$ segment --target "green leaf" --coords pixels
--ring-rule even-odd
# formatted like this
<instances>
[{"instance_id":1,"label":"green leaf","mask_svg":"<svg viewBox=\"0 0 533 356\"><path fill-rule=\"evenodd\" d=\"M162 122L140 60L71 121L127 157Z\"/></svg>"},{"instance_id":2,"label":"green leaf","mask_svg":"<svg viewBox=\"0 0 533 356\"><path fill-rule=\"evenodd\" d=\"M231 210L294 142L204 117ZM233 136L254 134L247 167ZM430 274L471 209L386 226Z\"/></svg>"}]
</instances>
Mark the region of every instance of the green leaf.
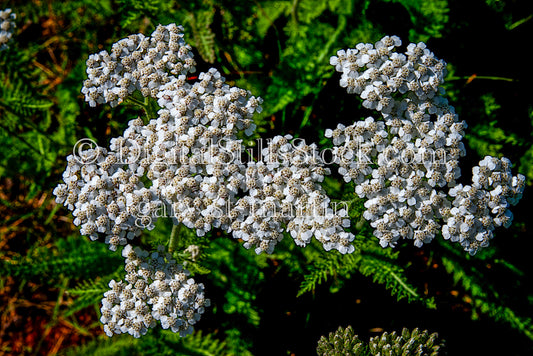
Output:
<instances>
[{"instance_id":1,"label":"green leaf","mask_svg":"<svg viewBox=\"0 0 533 356\"><path fill-rule=\"evenodd\" d=\"M387 249L383 249L379 246L373 246L370 244L366 243L352 254L343 255L333 252L324 253L317 261L313 263L300 286L298 296L308 292L314 292L317 286L326 282L331 278L336 278L341 277L347 279L355 271L359 271L362 275L367 276L372 278L373 282L384 285L397 300L405 299L409 302L421 302L431 309L436 307L434 299L425 297L419 292L415 286L410 283L405 270L397 260L397 254L391 254Z\"/></svg>"},{"instance_id":2,"label":"green leaf","mask_svg":"<svg viewBox=\"0 0 533 356\"><path fill-rule=\"evenodd\" d=\"M200 10L194 13L191 13L189 17L189 23L191 27L195 46L203 60L209 63L214 63L216 58L215 53L216 44L215 41L215 35L211 29L211 25L213 22L214 12L214 8L210 8L206 10Z\"/></svg>"}]
</instances>

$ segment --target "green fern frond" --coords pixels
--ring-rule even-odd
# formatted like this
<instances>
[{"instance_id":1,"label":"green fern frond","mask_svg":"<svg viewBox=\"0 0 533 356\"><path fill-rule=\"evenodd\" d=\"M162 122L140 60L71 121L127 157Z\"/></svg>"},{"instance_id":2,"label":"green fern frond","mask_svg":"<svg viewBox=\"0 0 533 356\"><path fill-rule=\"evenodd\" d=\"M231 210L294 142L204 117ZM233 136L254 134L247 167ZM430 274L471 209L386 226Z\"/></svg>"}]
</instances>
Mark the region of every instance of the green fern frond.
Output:
<instances>
[{"instance_id":1,"label":"green fern frond","mask_svg":"<svg viewBox=\"0 0 533 356\"><path fill-rule=\"evenodd\" d=\"M169 2L158 0L147 1L139 0L119 0L118 2L120 6L122 18L121 19L121 25L126 28L130 28L134 29L138 28L138 24L142 22L143 17L151 19L155 19L160 11L164 11Z\"/></svg>"},{"instance_id":2,"label":"green fern frond","mask_svg":"<svg viewBox=\"0 0 533 356\"><path fill-rule=\"evenodd\" d=\"M145 356L152 355L198 356L220 356L233 355L228 350L226 341L220 340L214 334L204 333L201 331L197 331L192 334L185 337L181 337L177 334L167 330L154 329L142 337L138 339L126 334L116 335L111 338L102 336L80 347L66 349L62 354L68 356L80 355L93 356L122 355L126 356L137 355L141 355Z\"/></svg>"},{"instance_id":3,"label":"green fern frond","mask_svg":"<svg viewBox=\"0 0 533 356\"><path fill-rule=\"evenodd\" d=\"M123 274L122 272L122 268L121 268L111 274L103 277L98 277L95 279L82 281L75 287L66 291L67 294L75 297L74 302L70 305L68 309L63 316L67 317L83 309L100 303L104 293L109 290L109 283L111 279L120 280Z\"/></svg>"},{"instance_id":4,"label":"green fern frond","mask_svg":"<svg viewBox=\"0 0 533 356\"><path fill-rule=\"evenodd\" d=\"M0 80L1 85L0 86L0 106L7 111L18 116L29 116L38 111L45 111L50 108L53 104L52 102L43 98L38 98L26 88L23 82L18 81L9 85L3 80Z\"/></svg>"},{"instance_id":5,"label":"green fern frond","mask_svg":"<svg viewBox=\"0 0 533 356\"><path fill-rule=\"evenodd\" d=\"M501 156L502 148L506 145L511 145L517 149L521 146L526 146L527 142L519 137L517 134L503 129L498 126L497 120L494 120L488 123L481 123L476 125L470 129L468 134L464 137L468 140L469 147L477 152L480 157L491 155L496 157Z\"/></svg>"},{"instance_id":6,"label":"green fern frond","mask_svg":"<svg viewBox=\"0 0 533 356\"><path fill-rule=\"evenodd\" d=\"M315 262L310 269L310 273L306 274L298 292L298 296L308 292L313 292L317 286L327 281L331 277L349 278L354 271L359 271L363 276L371 277L374 283L383 284L397 300L405 299L409 302L420 302L424 304L429 308L436 308L435 303L433 298L425 298L410 282L403 267L396 261L397 255L379 247L370 245L351 254L343 255L329 252Z\"/></svg>"},{"instance_id":7,"label":"green fern frond","mask_svg":"<svg viewBox=\"0 0 533 356\"><path fill-rule=\"evenodd\" d=\"M465 261L459 262L451 258L443 257L442 262L446 270L452 277L456 285L460 284L465 291L467 291L472 299L473 312L472 319L479 318L478 314L483 314L489 316L495 320L507 323L512 327L520 331L530 339L533 340L533 322L532 318L519 316L516 312L505 304L501 299L498 292L483 282L483 273L471 264L468 269L463 267Z\"/></svg>"},{"instance_id":8,"label":"green fern frond","mask_svg":"<svg viewBox=\"0 0 533 356\"><path fill-rule=\"evenodd\" d=\"M353 8L353 2L350 0L329 0L328 2L328 6L330 10L334 13L339 14L348 15L352 14Z\"/></svg>"},{"instance_id":9,"label":"green fern frond","mask_svg":"<svg viewBox=\"0 0 533 356\"><path fill-rule=\"evenodd\" d=\"M292 11L295 17L294 19L299 22L302 22L307 24L311 23L325 11L328 7L328 2L319 0L303 0L293 2L293 7Z\"/></svg>"},{"instance_id":10,"label":"green fern frond","mask_svg":"<svg viewBox=\"0 0 533 356\"><path fill-rule=\"evenodd\" d=\"M173 340L180 343L180 351L178 351L178 355L203 356L217 356L228 355L226 347L226 342L218 339L212 334L205 334L200 330L184 338L179 337L179 335L168 331L163 331L162 333L164 340Z\"/></svg>"},{"instance_id":11,"label":"green fern frond","mask_svg":"<svg viewBox=\"0 0 533 356\"><path fill-rule=\"evenodd\" d=\"M213 23L214 11L213 7L208 9L195 12L190 15L189 19L189 23L191 27L195 44L195 46L203 60L209 63L214 63L216 58L215 53L216 44L215 43L215 35L211 28L211 24Z\"/></svg>"},{"instance_id":12,"label":"green fern frond","mask_svg":"<svg viewBox=\"0 0 533 356\"><path fill-rule=\"evenodd\" d=\"M267 256L251 254L244 250L241 245L227 243L227 238L213 240L207 253L208 257L205 262L205 266L210 269L209 279L212 284L211 288L216 289L211 293L216 293L217 288L225 297L225 301L221 308L222 311L227 314L244 317L250 325L258 326L260 322L260 314L255 304L256 294L256 289L265 277L262 268L266 262Z\"/></svg>"},{"instance_id":13,"label":"green fern frond","mask_svg":"<svg viewBox=\"0 0 533 356\"><path fill-rule=\"evenodd\" d=\"M413 41L426 41L432 37L440 37L445 27L449 20L448 12L449 12L448 0L387 0L390 2L400 3L408 12L414 28L409 32Z\"/></svg>"},{"instance_id":14,"label":"green fern frond","mask_svg":"<svg viewBox=\"0 0 533 356\"><path fill-rule=\"evenodd\" d=\"M17 53L1 54L0 59L0 110L9 114L24 118L40 111L46 115L46 111L54 104L50 100L38 94L31 84L33 80L26 73L20 73L21 63L24 59L17 55Z\"/></svg>"},{"instance_id":15,"label":"green fern frond","mask_svg":"<svg viewBox=\"0 0 533 356\"><path fill-rule=\"evenodd\" d=\"M105 275L114 270L124 262L120 255L108 250L106 245L92 242L80 237L68 237L70 238L58 240L53 248L48 247L43 247L37 248L31 253L26 256L16 259L0 261L0 272L4 275L10 275L25 280L30 280L34 281L39 280L47 284L54 284L63 275L73 278L85 279L100 275Z\"/></svg>"},{"instance_id":16,"label":"green fern frond","mask_svg":"<svg viewBox=\"0 0 533 356\"><path fill-rule=\"evenodd\" d=\"M257 18L256 22L257 34L261 37L259 38L264 38L268 31L271 26L273 26L275 21L289 11L292 5L287 1L269 1L256 5L259 7L257 11L262 15Z\"/></svg>"},{"instance_id":17,"label":"green fern frond","mask_svg":"<svg viewBox=\"0 0 533 356\"><path fill-rule=\"evenodd\" d=\"M102 336L81 346L74 347L63 349L60 355L71 356L83 355L86 356L119 356L146 355L146 353L143 354L141 344L143 343L143 339L136 339L128 335L117 335L112 338L106 336Z\"/></svg>"},{"instance_id":18,"label":"green fern frond","mask_svg":"<svg viewBox=\"0 0 533 356\"><path fill-rule=\"evenodd\" d=\"M10 147L9 151L5 149L0 159L0 175L15 177L19 176L32 177L38 182L42 182L50 175L61 149L64 148L64 141L59 142L56 133L52 131L55 126L52 110L54 103L50 98L43 96L42 92L46 90L40 83L39 75L32 72L33 66L30 59L17 50L0 52L0 147Z\"/></svg>"},{"instance_id":19,"label":"green fern frond","mask_svg":"<svg viewBox=\"0 0 533 356\"><path fill-rule=\"evenodd\" d=\"M342 273L343 265L354 266L356 257L353 255L347 255L342 257L335 253L330 253L319 259L315 263L309 267L309 272L304 275L304 279L300 285L297 297L309 292L314 293L317 286L327 282L330 277L334 278L340 273ZM341 263L341 259L345 260Z\"/></svg>"},{"instance_id":20,"label":"green fern frond","mask_svg":"<svg viewBox=\"0 0 533 356\"><path fill-rule=\"evenodd\" d=\"M392 259L380 256L380 252L377 253L367 250L362 255L358 268L363 275L372 277L374 283L383 284L398 300L405 299L409 302L421 302L431 309L436 308L435 302L433 298L427 298L421 295L417 288L410 283L406 275L406 271Z\"/></svg>"}]
</instances>

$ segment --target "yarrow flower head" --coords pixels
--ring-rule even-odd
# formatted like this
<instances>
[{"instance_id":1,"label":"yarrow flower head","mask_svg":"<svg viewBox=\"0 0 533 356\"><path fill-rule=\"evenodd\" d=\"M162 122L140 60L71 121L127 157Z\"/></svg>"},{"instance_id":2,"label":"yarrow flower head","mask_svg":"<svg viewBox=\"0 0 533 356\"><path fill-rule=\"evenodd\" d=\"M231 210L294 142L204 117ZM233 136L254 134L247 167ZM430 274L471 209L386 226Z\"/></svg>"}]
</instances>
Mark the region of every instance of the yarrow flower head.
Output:
<instances>
[{"instance_id":1,"label":"yarrow flower head","mask_svg":"<svg viewBox=\"0 0 533 356\"><path fill-rule=\"evenodd\" d=\"M412 239L417 247L431 241L440 230L444 238L460 242L468 253L475 254L480 247L487 247L495 226L509 226L512 216L507 206L519 200L524 187L524 176L511 176L509 160L486 157L474 171L474 183L470 186L457 185L460 177L459 159L466 154L462 140L467 124L459 119L454 109L444 97L443 84L447 63L436 58L424 43L408 44L406 53L399 53L394 50L402 44L397 36L386 36L375 44L358 44L355 49L341 50L329 62L341 73L340 86L361 97L364 107L380 112L380 118L370 117L347 126L339 124L336 129L326 131L325 135L333 140L335 162L339 164L339 172L346 182L353 181L356 185L355 191L358 196L366 199L364 217L369 221L382 246L394 246L400 238ZM482 204L492 200L491 207Z\"/></svg>"},{"instance_id":2,"label":"yarrow flower head","mask_svg":"<svg viewBox=\"0 0 533 356\"><path fill-rule=\"evenodd\" d=\"M7 8L0 11L0 51L8 48L8 44L12 37L14 30L16 27L15 18L16 20L16 14L12 12L11 8Z\"/></svg>"},{"instance_id":3,"label":"yarrow flower head","mask_svg":"<svg viewBox=\"0 0 533 356\"><path fill-rule=\"evenodd\" d=\"M488 245L489 241L493 236L494 228L502 226L508 228L511 224L513 217L509 207L516 204L521 197L525 184L525 177L520 175L513 177L511 171L511 163L507 158L498 159L487 155L473 170L473 184L464 186L460 184L450 189L449 194L453 198L452 207L445 219L446 224L442 227L442 234L444 238L460 242L468 253L475 254L477 250Z\"/></svg>"},{"instance_id":4,"label":"yarrow flower head","mask_svg":"<svg viewBox=\"0 0 533 356\"><path fill-rule=\"evenodd\" d=\"M369 343L370 355L383 355L387 354L392 355L437 355L442 354L444 344L444 341L440 339L438 333L431 333L426 330L421 330L417 328L410 330L406 328L403 328L401 333L391 332L392 333L385 332L381 335L370 338Z\"/></svg>"},{"instance_id":5,"label":"yarrow flower head","mask_svg":"<svg viewBox=\"0 0 533 356\"><path fill-rule=\"evenodd\" d=\"M220 72L213 68L194 77L187 76L197 70L191 47L183 40L183 27L173 24L159 27L149 36L132 35L113 44L111 52L103 51L88 57L87 76L82 92L90 106L106 103L115 106L126 100L158 108L147 113L148 119L134 118L121 135L111 139L108 147L100 147L91 141L80 140L67 160L62 182L54 190L56 201L71 210L81 234L93 240L103 238L112 251L124 246L126 282L111 281L102 301L102 322L107 335L126 333L139 337L158 324L183 336L189 334L209 303L200 284L161 247L154 254L133 246L144 229L154 229L157 218L171 216L175 225L182 224L203 236L214 228L226 232L257 253L271 253L285 235L290 235L297 245L306 246L315 237L327 251L334 249L344 254L355 251L347 208L334 204L320 183L332 172L315 145L289 135L276 136L258 145L256 154L250 154L241 139L255 132L254 114L261 112L262 99L245 90L228 84ZM341 50L330 61L341 74L340 85L361 97L364 107L380 112L379 118L370 117L347 126L341 124L325 133L333 142L334 161L345 181L356 183L355 193L365 200L364 218L368 220L383 247L394 246L402 238L412 239L417 247L429 242L440 232L445 239L459 242L470 254L487 245L495 227L509 225L513 216L507 208L520 199L525 183L523 175L512 176L510 160L487 157L473 170L473 183L464 186L456 181L460 178L459 159L466 154L462 139L466 127L444 97L443 83L446 64L436 58L423 43L409 45L403 54L395 52L402 42L395 36L388 36L374 44L358 44L355 49ZM192 245L186 250L193 260L200 255L199 246Z\"/></svg>"},{"instance_id":6,"label":"yarrow flower head","mask_svg":"<svg viewBox=\"0 0 533 356\"><path fill-rule=\"evenodd\" d=\"M122 135L111 139L107 149L89 141L81 139L68 159L62 182L54 190L56 201L71 210L81 234L95 241L103 236L111 251L125 245L122 253L126 259L127 283L110 281L111 290L104 295L101 320L108 335L127 332L139 338L159 320L161 327L187 335L207 304L203 297L203 287L194 283L168 255L151 255L132 246L143 229L153 229L158 218L170 212L175 224L183 224L202 236L214 228L227 232L257 253L271 253L287 231L297 245L306 246L314 236L328 250L335 249L343 253L352 253L354 235L346 230L350 225L346 209L335 207L320 184L330 172L321 158L316 145L293 139L290 135L274 137L259 147L258 159L248 158L240 135L251 135L255 130L253 114L261 111L262 99L252 96L250 92L227 84L224 77L214 68L199 74L195 82L186 77L196 69L191 49L183 40L182 27L174 25L159 26L151 36L133 35L114 44L111 53L104 51L90 56L87 62L87 79L82 90L86 100L92 107L103 102L115 106L140 92L147 99L156 101L161 110L146 123L140 118L131 120Z\"/></svg>"},{"instance_id":7,"label":"yarrow flower head","mask_svg":"<svg viewBox=\"0 0 533 356\"><path fill-rule=\"evenodd\" d=\"M115 334L128 333L135 337L139 337L158 324L164 329L169 329L183 336L193 333L193 326L200 318L206 307L210 306L210 301L204 297L204 284L197 284L193 279L189 277L190 273L175 261L163 246L159 246L158 251L151 254L139 248L128 245L123 249L122 254L125 259L126 282L111 280L109 284L110 290L105 293L102 301L101 318L106 334L111 337Z\"/></svg>"},{"instance_id":8,"label":"yarrow flower head","mask_svg":"<svg viewBox=\"0 0 533 356\"><path fill-rule=\"evenodd\" d=\"M90 55L87 61L87 70L88 78L84 83L82 90L86 100L92 107L97 104L108 103L112 106L116 106L137 89L145 96L156 98L160 86L170 81L173 75L185 75L195 71L195 63L191 47L183 40L183 27L172 24L167 26L159 25L149 38L141 34L132 35L113 44L111 52L104 51Z\"/></svg>"},{"instance_id":9,"label":"yarrow flower head","mask_svg":"<svg viewBox=\"0 0 533 356\"><path fill-rule=\"evenodd\" d=\"M182 27L173 25L161 26L148 38L137 34L114 44L111 55L104 51L90 57L87 62L89 78L82 90L91 106L105 101L115 106L136 90L156 100L160 108L156 117L146 124L139 118L131 121L122 136L112 139L109 148L80 146L78 151L68 158L68 166L63 176L64 182L54 190L58 202L66 205L76 218L74 222L81 227L81 233L95 240L102 234L113 250L135 238L145 228L151 229L161 210L171 212L175 222L196 230L198 237L217 227L229 233L257 252L271 252L287 231L301 247L307 245L313 236L321 242L326 250L336 249L343 253L352 252L355 248L350 244L355 236L345 230L350 226L346 209L335 209L320 183L329 172L320 157L316 145L308 145L289 136L278 136L268 140L266 147L260 147L259 160L243 159L245 148L238 134L251 135L255 130L253 114L261 111L262 99L252 96L250 92L227 84L224 77L214 68L199 74L195 83L187 79L187 74L194 70L194 62L190 48L183 40ZM151 183L149 188L143 184L147 179Z\"/></svg>"},{"instance_id":10,"label":"yarrow flower head","mask_svg":"<svg viewBox=\"0 0 533 356\"><path fill-rule=\"evenodd\" d=\"M339 327L335 332L331 332L328 336L322 336L318 342L317 349L317 355L322 356L351 355L355 356L364 355L437 355L442 354L444 343L439 337L437 333L430 334L427 330L420 330L416 328L411 331L404 327L400 334L395 331L391 332L384 332L380 335L373 337L367 342L363 342L354 332L353 327L349 326L346 328Z\"/></svg>"}]
</instances>

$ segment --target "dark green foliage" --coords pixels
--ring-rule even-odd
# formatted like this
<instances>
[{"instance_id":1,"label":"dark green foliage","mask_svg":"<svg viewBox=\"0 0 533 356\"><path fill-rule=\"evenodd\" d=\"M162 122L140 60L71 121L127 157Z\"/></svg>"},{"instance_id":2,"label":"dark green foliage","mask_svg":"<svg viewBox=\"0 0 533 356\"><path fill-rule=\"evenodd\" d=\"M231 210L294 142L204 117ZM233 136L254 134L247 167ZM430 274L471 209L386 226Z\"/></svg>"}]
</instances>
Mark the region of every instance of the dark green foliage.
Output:
<instances>
[{"instance_id":1,"label":"dark green foliage","mask_svg":"<svg viewBox=\"0 0 533 356\"><path fill-rule=\"evenodd\" d=\"M409 36L412 41L426 41L430 38L435 37L441 37L449 20L448 11L449 13L449 5L447 0L387 0L384 2L400 3L408 13L413 26L409 33Z\"/></svg>"},{"instance_id":2,"label":"dark green foliage","mask_svg":"<svg viewBox=\"0 0 533 356\"><path fill-rule=\"evenodd\" d=\"M164 330L160 332L151 332L139 339L135 339L129 335L117 335L112 338L103 337L95 340L82 347L65 350L64 355L92 355L96 356L115 355L122 355L126 356L135 355L166 355L189 356L214 356L235 355L227 351L226 342L220 340L212 334L205 334L199 331L185 338L181 338L175 334Z\"/></svg>"},{"instance_id":3,"label":"dark green foliage","mask_svg":"<svg viewBox=\"0 0 533 356\"><path fill-rule=\"evenodd\" d=\"M266 266L266 258L252 255L237 244L228 244L227 238L214 240L208 251L209 257L206 262L207 266L211 272L209 277L213 286L224 293L224 300L221 308L225 313L244 320L251 326L258 326L260 322L260 316L259 312L254 305L255 295L260 282L265 278L261 268Z\"/></svg>"},{"instance_id":4,"label":"dark green foliage","mask_svg":"<svg viewBox=\"0 0 533 356\"><path fill-rule=\"evenodd\" d=\"M424 304L429 308L435 308L435 301L431 298L425 298L411 283L407 277L405 269L398 263L398 252L391 252L391 249L382 249L373 239L362 243L361 247L352 254L342 255L334 252L324 253L311 265L308 273L304 275L304 280L300 286L299 296L307 292L314 292L316 287L332 278L349 278L353 273L358 272L366 276L371 277L374 283L383 284L397 300L405 299L410 302L420 302Z\"/></svg>"},{"instance_id":5,"label":"dark green foliage","mask_svg":"<svg viewBox=\"0 0 533 356\"><path fill-rule=\"evenodd\" d=\"M215 55L215 35L212 31L211 27L215 11L214 7L206 10L202 10L190 15L190 23L195 44L195 48L199 53L203 60L209 63L214 63L216 58Z\"/></svg>"},{"instance_id":6,"label":"dark green foliage","mask_svg":"<svg viewBox=\"0 0 533 356\"><path fill-rule=\"evenodd\" d=\"M149 2L140 0L119 0L118 2L121 12L121 25L128 29L138 29L140 23L146 18L155 21L163 13L171 10L174 4L174 1L168 1L158 0Z\"/></svg>"},{"instance_id":7,"label":"dark green foliage","mask_svg":"<svg viewBox=\"0 0 533 356\"><path fill-rule=\"evenodd\" d=\"M507 291L502 291L494 285L487 283L487 274L483 269L483 263L492 259L478 258L469 259L457 254L457 252L447 248L448 252L453 251L442 257L442 263L446 270L453 277L453 281L466 291L471 299L470 303L472 306L472 318L477 319L483 316L488 316L500 322L507 323L530 339L533 339L533 321L531 317L519 315L514 306L502 292L509 292ZM495 260L498 266L508 271L509 275L515 278L523 277L523 272L505 260Z\"/></svg>"},{"instance_id":8,"label":"dark green foliage","mask_svg":"<svg viewBox=\"0 0 533 356\"><path fill-rule=\"evenodd\" d=\"M109 282L113 279L116 281L122 280L123 272L122 264L116 273L96 277L94 280L84 280L75 287L66 291L67 294L74 297L74 302L65 313L65 316L69 316L85 308L97 306L100 302L104 293L109 290Z\"/></svg>"},{"instance_id":9,"label":"dark green foliage","mask_svg":"<svg viewBox=\"0 0 533 356\"><path fill-rule=\"evenodd\" d=\"M2 275L11 275L24 280L39 281L46 284L50 283L53 284L58 282L61 278L66 277L74 279L87 279L105 275L123 265L123 260L121 256L108 250L106 245L97 243L93 243L82 237L74 237L72 236L65 239L58 239L53 246L49 246L37 247L30 250L26 256L16 259L0 261L0 269Z\"/></svg>"},{"instance_id":10,"label":"dark green foliage","mask_svg":"<svg viewBox=\"0 0 533 356\"><path fill-rule=\"evenodd\" d=\"M51 170L61 147L54 139L48 136L47 132L50 128L52 121L50 107L54 104L47 98L37 93L43 89L33 85L37 79L21 69L20 63L27 65L28 59L19 54L4 50L0 55L0 145L13 148L5 151L0 160L0 174L14 175L18 172L23 175L33 175L37 178L39 174L48 174Z\"/></svg>"}]
</instances>

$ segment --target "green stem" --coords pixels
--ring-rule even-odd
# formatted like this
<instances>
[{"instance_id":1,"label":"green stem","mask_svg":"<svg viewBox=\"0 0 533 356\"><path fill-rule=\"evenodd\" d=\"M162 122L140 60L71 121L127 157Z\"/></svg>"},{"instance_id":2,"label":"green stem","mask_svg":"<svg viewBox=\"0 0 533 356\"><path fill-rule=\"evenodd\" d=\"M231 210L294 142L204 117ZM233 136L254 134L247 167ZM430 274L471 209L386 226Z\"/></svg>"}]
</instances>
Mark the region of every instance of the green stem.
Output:
<instances>
[{"instance_id":1,"label":"green stem","mask_svg":"<svg viewBox=\"0 0 533 356\"><path fill-rule=\"evenodd\" d=\"M327 55L331 54L331 50L332 46L336 43L339 37L345 29L347 24L347 19L345 15L339 15L338 20L338 25L334 33L330 38L324 47L317 60L318 63L322 63Z\"/></svg>"},{"instance_id":2,"label":"green stem","mask_svg":"<svg viewBox=\"0 0 533 356\"><path fill-rule=\"evenodd\" d=\"M155 119L159 116L158 115L157 112L161 109L157 103L158 102L150 97L146 97L144 101L145 101L145 111L148 118L148 120Z\"/></svg>"},{"instance_id":3,"label":"green stem","mask_svg":"<svg viewBox=\"0 0 533 356\"><path fill-rule=\"evenodd\" d=\"M170 253L174 252L176 249L178 242L178 238L179 232L181 225L173 225L172 230L170 236L168 249Z\"/></svg>"},{"instance_id":4,"label":"green stem","mask_svg":"<svg viewBox=\"0 0 533 356\"><path fill-rule=\"evenodd\" d=\"M132 104L139 106L144 109L145 109L146 104L145 103L146 99L145 101L141 101L132 96L127 96L124 100L124 102Z\"/></svg>"},{"instance_id":5,"label":"green stem","mask_svg":"<svg viewBox=\"0 0 533 356\"><path fill-rule=\"evenodd\" d=\"M298 16L297 11L299 4L299 0L294 0L291 9L291 18L295 25L298 25Z\"/></svg>"},{"instance_id":6,"label":"green stem","mask_svg":"<svg viewBox=\"0 0 533 356\"><path fill-rule=\"evenodd\" d=\"M508 26L507 27L508 30L512 30L517 27L529 21L533 18L533 15L529 15L528 17L522 19L515 22Z\"/></svg>"},{"instance_id":7,"label":"green stem","mask_svg":"<svg viewBox=\"0 0 533 356\"><path fill-rule=\"evenodd\" d=\"M153 99L149 97L144 97L144 100L142 101L138 99L133 96L129 96L125 98L124 102L132 104L141 108L142 108L145 113L146 117L148 121L157 117L157 112L159 109Z\"/></svg>"},{"instance_id":8,"label":"green stem","mask_svg":"<svg viewBox=\"0 0 533 356\"><path fill-rule=\"evenodd\" d=\"M495 80L512 82L516 82L518 80L511 78L502 77L494 76L483 76L473 75L471 76L451 77L446 80L448 80L452 81L457 80L466 80L471 81L475 79Z\"/></svg>"}]
</instances>

